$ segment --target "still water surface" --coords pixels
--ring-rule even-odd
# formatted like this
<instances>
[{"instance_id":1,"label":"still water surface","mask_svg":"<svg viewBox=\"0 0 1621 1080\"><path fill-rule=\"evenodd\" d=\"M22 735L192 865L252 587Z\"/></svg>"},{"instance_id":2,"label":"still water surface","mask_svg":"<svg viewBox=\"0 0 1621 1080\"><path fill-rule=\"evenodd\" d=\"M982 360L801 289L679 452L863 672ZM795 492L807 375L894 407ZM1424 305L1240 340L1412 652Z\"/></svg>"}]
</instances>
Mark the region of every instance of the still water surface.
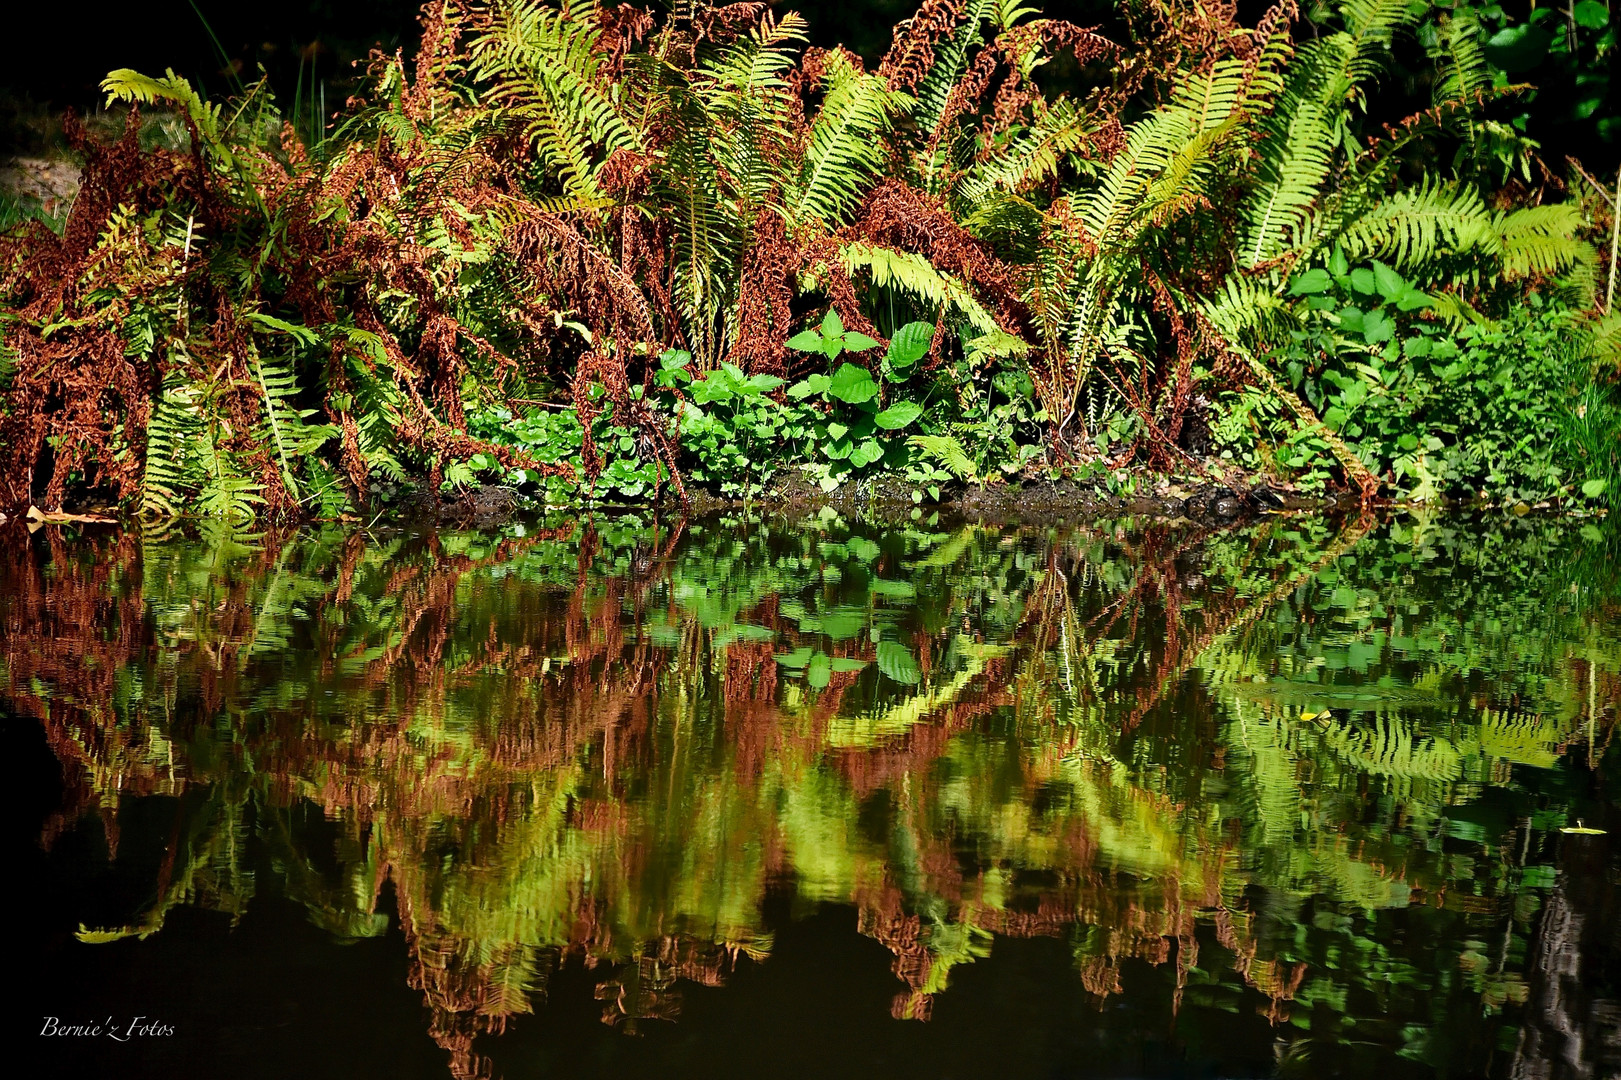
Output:
<instances>
[{"instance_id":1,"label":"still water surface","mask_svg":"<svg viewBox=\"0 0 1621 1080\"><path fill-rule=\"evenodd\" d=\"M1621 545L1596 526L1560 521L1271 518L1232 532L1119 524L1030 528L943 524L880 528L827 515L806 520L566 521L477 535L8 533L0 541L0 704L9 770L8 875L22 896L20 1034L41 1075L272 1077L802 1076L807 1077L1607 1077L1621 1074L1621 926L1615 734L1621 685ZM42 1023L127 1025L142 1015L173 1034L40 1036Z\"/></svg>"}]
</instances>

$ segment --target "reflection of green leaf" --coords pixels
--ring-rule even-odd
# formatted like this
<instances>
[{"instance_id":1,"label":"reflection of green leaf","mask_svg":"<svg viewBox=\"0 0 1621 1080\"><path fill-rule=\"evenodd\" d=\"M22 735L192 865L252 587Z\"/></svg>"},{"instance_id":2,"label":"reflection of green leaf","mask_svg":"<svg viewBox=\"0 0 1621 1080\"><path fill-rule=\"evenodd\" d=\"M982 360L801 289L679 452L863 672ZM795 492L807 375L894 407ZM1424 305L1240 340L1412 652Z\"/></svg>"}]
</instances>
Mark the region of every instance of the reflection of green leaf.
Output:
<instances>
[{"instance_id":1,"label":"reflection of green leaf","mask_svg":"<svg viewBox=\"0 0 1621 1080\"><path fill-rule=\"evenodd\" d=\"M880 555L881 549L877 543L862 537L851 537L846 541L844 546L852 555L865 564L870 564Z\"/></svg>"},{"instance_id":2,"label":"reflection of green leaf","mask_svg":"<svg viewBox=\"0 0 1621 1080\"><path fill-rule=\"evenodd\" d=\"M867 623L866 613L858 609L842 609L823 617L820 621L821 632L831 639L836 640L848 639L860 633Z\"/></svg>"},{"instance_id":3,"label":"reflection of green leaf","mask_svg":"<svg viewBox=\"0 0 1621 1080\"><path fill-rule=\"evenodd\" d=\"M916 660L911 651L906 646L896 642L884 641L879 643L876 648L876 660L880 671L893 681L907 685L915 685L920 681L921 673Z\"/></svg>"},{"instance_id":4,"label":"reflection of green leaf","mask_svg":"<svg viewBox=\"0 0 1621 1080\"><path fill-rule=\"evenodd\" d=\"M804 646L785 654L777 654L775 659L779 664L792 669L803 668L808 662L816 650L808 646Z\"/></svg>"},{"instance_id":5,"label":"reflection of green leaf","mask_svg":"<svg viewBox=\"0 0 1621 1080\"><path fill-rule=\"evenodd\" d=\"M862 670L867 666L867 661L850 658L832 658L831 663L831 670L836 673L845 673Z\"/></svg>"},{"instance_id":6,"label":"reflection of green leaf","mask_svg":"<svg viewBox=\"0 0 1621 1080\"><path fill-rule=\"evenodd\" d=\"M809 685L817 689L825 688L830 683L831 667L831 661L825 653L817 652L810 660L806 668L806 680Z\"/></svg>"}]
</instances>

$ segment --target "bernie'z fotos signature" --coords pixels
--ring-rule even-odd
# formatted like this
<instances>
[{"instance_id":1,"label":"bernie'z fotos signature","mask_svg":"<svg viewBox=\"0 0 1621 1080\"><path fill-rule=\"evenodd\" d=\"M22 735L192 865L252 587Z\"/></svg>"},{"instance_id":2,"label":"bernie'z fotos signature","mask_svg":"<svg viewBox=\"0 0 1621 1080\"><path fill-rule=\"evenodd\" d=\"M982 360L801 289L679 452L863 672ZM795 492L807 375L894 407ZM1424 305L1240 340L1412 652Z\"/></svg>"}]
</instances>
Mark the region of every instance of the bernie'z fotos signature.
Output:
<instances>
[{"instance_id":1,"label":"bernie'z fotos signature","mask_svg":"<svg viewBox=\"0 0 1621 1080\"><path fill-rule=\"evenodd\" d=\"M99 1022L81 1023L67 1023L54 1016L45 1016L40 1037L108 1038L121 1042L127 1042L135 1039L173 1036L176 1030L173 1026L142 1016L136 1016L126 1023L111 1017Z\"/></svg>"}]
</instances>

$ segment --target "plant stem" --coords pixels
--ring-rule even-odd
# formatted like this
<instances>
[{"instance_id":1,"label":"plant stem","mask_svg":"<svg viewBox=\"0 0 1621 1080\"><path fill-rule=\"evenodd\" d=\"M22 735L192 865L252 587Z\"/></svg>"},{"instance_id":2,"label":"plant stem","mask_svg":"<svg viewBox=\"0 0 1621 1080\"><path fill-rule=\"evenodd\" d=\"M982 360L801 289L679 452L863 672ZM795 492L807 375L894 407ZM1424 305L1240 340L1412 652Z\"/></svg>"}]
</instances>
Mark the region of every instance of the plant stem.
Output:
<instances>
[{"instance_id":1,"label":"plant stem","mask_svg":"<svg viewBox=\"0 0 1621 1080\"><path fill-rule=\"evenodd\" d=\"M1616 197L1612 205L1612 233L1610 249L1610 265L1605 304L1605 312L1611 311L1617 276L1617 259L1618 239L1621 239L1621 169L1618 168Z\"/></svg>"}]
</instances>

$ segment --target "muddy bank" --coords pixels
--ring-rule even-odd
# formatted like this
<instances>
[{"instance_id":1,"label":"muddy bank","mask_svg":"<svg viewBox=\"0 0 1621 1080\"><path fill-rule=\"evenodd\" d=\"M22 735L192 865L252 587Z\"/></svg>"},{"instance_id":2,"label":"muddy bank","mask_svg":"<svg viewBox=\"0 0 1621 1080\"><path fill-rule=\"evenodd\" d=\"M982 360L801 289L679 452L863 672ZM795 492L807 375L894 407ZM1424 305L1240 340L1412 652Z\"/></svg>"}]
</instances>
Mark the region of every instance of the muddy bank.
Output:
<instances>
[{"instance_id":1,"label":"muddy bank","mask_svg":"<svg viewBox=\"0 0 1621 1080\"><path fill-rule=\"evenodd\" d=\"M689 490L685 506L669 492L656 504L581 503L578 511L640 510L701 515L742 511L793 517L829 509L843 516L901 522L937 514L946 519L991 519L1010 523L1131 517L1168 522L1189 521L1207 525L1237 523L1262 513L1286 510L1333 510L1347 504L1345 499L1332 497L1309 499L1263 487L1241 490L1215 483L1196 485L1156 483L1148 494L1114 495L1088 484L1064 480L1037 480L989 485L958 485L942 490L940 501L912 499L915 486L899 476L889 475L843 486L828 494L798 475L785 479L760 498L747 501L719 498L700 490ZM523 519L545 509L511 487L488 485L440 499L420 488L406 495L384 519L467 527L485 527Z\"/></svg>"}]
</instances>

